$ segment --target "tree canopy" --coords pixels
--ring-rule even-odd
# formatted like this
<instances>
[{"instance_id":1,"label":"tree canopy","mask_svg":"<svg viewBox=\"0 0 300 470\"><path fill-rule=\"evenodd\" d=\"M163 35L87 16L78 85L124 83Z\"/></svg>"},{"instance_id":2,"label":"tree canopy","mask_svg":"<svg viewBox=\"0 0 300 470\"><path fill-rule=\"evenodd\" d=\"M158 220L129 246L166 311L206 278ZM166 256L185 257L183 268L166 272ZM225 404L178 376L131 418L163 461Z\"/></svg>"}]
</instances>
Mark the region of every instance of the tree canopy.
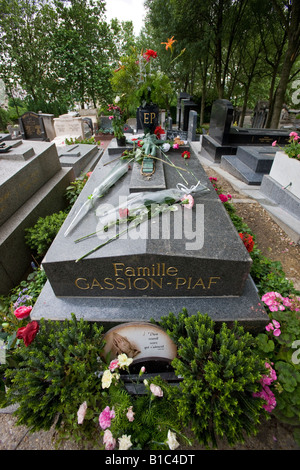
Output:
<instances>
[{"instance_id":1,"label":"tree canopy","mask_svg":"<svg viewBox=\"0 0 300 470\"><path fill-rule=\"evenodd\" d=\"M0 0L0 78L5 82L7 94L12 98L19 96L16 91L22 91L32 110L57 113L78 103L82 106L87 102L101 107L111 102L116 94L127 95L127 105L133 109L137 102L131 75L121 71L116 79L115 71L126 65L128 71L136 73L135 59L143 50L152 49L157 51L157 58L153 66L161 80L156 82L157 100L168 109L176 103L177 92L184 91L190 93L201 106L200 119L202 124L207 118L207 110L216 98L226 98L242 110L240 120L242 125L247 108L253 108L258 100L268 101L270 110L267 127L277 127L283 105L294 106L297 102L300 65L300 0L192 0L144 0L147 13L144 27L138 37L134 36L132 22L121 22L116 19L107 22L105 14L106 0ZM168 48L168 40L173 41ZM172 60L179 55L179 60Z\"/></svg>"}]
</instances>

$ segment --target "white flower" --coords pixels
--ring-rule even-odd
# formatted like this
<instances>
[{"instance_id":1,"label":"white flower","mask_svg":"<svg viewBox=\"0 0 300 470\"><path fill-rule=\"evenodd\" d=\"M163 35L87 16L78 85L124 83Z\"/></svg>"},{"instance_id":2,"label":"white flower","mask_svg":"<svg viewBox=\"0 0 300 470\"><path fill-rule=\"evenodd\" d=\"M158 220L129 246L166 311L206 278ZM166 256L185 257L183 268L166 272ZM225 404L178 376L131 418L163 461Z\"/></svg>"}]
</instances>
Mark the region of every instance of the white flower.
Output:
<instances>
[{"instance_id":1,"label":"white flower","mask_svg":"<svg viewBox=\"0 0 300 470\"><path fill-rule=\"evenodd\" d=\"M111 384L112 380L112 375L110 371L109 370L105 370L102 377L102 388L109 388Z\"/></svg>"},{"instance_id":2,"label":"white flower","mask_svg":"<svg viewBox=\"0 0 300 470\"><path fill-rule=\"evenodd\" d=\"M82 424L84 420L87 409L87 403L85 400L80 406L77 413L78 420L78 424Z\"/></svg>"},{"instance_id":3,"label":"white flower","mask_svg":"<svg viewBox=\"0 0 300 470\"><path fill-rule=\"evenodd\" d=\"M119 366L120 368L128 366L133 362L133 358L128 358L128 356L124 353L120 355L118 355L118 360Z\"/></svg>"},{"instance_id":4,"label":"white flower","mask_svg":"<svg viewBox=\"0 0 300 470\"><path fill-rule=\"evenodd\" d=\"M114 103L118 103L120 101L120 97L118 96L117 95L114 101L116 102Z\"/></svg>"},{"instance_id":5,"label":"white flower","mask_svg":"<svg viewBox=\"0 0 300 470\"><path fill-rule=\"evenodd\" d=\"M130 440L131 436L124 435L123 434L121 438L118 438L119 444L119 450L127 450L132 446L131 439Z\"/></svg>"},{"instance_id":6,"label":"white flower","mask_svg":"<svg viewBox=\"0 0 300 470\"><path fill-rule=\"evenodd\" d=\"M170 148L171 147L169 143L164 143L162 146L162 150L165 152L167 152Z\"/></svg>"},{"instance_id":7,"label":"white flower","mask_svg":"<svg viewBox=\"0 0 300 470\"><path fill-rule=\"evenodd\" d=\"M163 392L161 388L158 386L154 384L151 384L150 387L150 389L153 395L158 397L162 397L163 396Z\"/></svg>"},{"instance_id":8,"label":"white flower","mask_svg":"<svg viewBox=\"0 0 300 470\"><path fill-rule=\"evenodd\" d=\"M169 430L168 433L168 438L166 442L168 445L170 449L170 450L174 450L180 445L176 439L176 434Z\"/></svg>"}]
</instances>

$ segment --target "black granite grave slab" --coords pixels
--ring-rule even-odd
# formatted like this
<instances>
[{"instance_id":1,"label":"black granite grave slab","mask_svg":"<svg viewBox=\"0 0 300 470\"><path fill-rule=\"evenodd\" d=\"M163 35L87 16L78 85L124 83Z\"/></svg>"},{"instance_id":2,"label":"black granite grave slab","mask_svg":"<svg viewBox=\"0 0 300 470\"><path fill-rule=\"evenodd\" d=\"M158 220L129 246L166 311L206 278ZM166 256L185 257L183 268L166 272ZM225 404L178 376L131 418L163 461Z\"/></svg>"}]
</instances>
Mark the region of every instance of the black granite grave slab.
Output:
<instances>
[{"instance_id":1,"label":"black granite grave slab","mask_svg":"<svg viewBox=\"0 0 300 470\"><path fill-rule=\"evenodd\" d=\"M209 135L204 135L202 141L202 147L210 160L220 163L222 155L236 155L238 146L271 146L276 139L278 145L283 146L288 143L290 131L279 129L249 129L232 126L233 114L234 110L232 104L227 100L216 100L213 104L211 112Z\"/></svg>"},{"instance_id":2,"label":"black granite grave slab","mask_svg":"<svg viewBox=\"0 0 300 470\"><path fill-rule=\"evenodd\" d=\"M202 195L195 195L195 205L192 212L180 206L177 212L164 214L163 217L143 223L140 228L142 234L136 233L133 238L131 231L125 238L115 240L86 258L78 262L76 260L104 241L95 236L76 244L75 240L96 230L97 226L96 208L88 214L81 225L77 226L70 236L64 237L64 232L75 212L70 214L43 261L44 268L56 295L65 296L133 297L138 295L167 297L171 295L186 296L202 296L241 295L251 266L251 259L218 197L199 162L195 159L191 159L186 167L180 154L174 152L169 154L169 159L181 169L188 186L196 183L195 177L185 171L188 168L204 183L212 189L209 193ZM101 203L118 206L120 197L125 198L130 192L130 183L131 175L129 171L111 190L108 195L101 198ZM78 206L83 203L96 185L102 180L110 165L102 166L112 159L106 152L100 164L94 171L78 200ZM165 176L167 188L176 187L176 183L183 182L175 169L165 164ZM107 240L113 235L110 231L106 235ZM188 216L192 217L188 226Z\"/></svg>"},{"instance_id":3,"label":"black granite grave slab","mask_svg":"<svg viewBox=\"0 0 300 470\"><path fill-rule=\"evenodd\" d=\"M240 321L250 328L262 329L269 319L260 303L256 289L250 276L251 259L203 168L194 154L186 163L178 152L168 152L168 159L178 168L165 164L164 171L167 189L174 188L179 182L189 187L196 184L197 180L211 189L208 193L194 195L195 203L192 211L180 206L173 212L166 212L141 224L138 228L111 242L84 258L77 260L116 233L113 228L99 238L95 235L75 244L77 239L95 231L100 228L97 215L100 207L111 208L116 207L130 195L131 171L127 172L92 209L66 238L64 234L74 216L87 200L93 191L108 174L116 162L116 156L106 151L84 188L42 263L48 278L47 283L34 307L32 314L32 319L49 318L62 320L69 317L71 312L90 321L96 321L113 325L121 322L157 319L171 311L177 313L185 306L191 314L198 312L207 313L216 321ZM179 170L185 181L179 176Z\"/></svg>"},{"instance_id":4,"label":"black granite grave slab","mask_svg":"<svg viewBox=\"0 0 300 470\"><path fill-rule=\"evenodd\" d=\"M221 168L222 168L232 175L250 185L260 185L264 175L270 172L276 151L274 147L265 146L259 147L246 146L244 147L238 147L236 155L223 155L221 158Z\"/></svg>"}]
</instances>

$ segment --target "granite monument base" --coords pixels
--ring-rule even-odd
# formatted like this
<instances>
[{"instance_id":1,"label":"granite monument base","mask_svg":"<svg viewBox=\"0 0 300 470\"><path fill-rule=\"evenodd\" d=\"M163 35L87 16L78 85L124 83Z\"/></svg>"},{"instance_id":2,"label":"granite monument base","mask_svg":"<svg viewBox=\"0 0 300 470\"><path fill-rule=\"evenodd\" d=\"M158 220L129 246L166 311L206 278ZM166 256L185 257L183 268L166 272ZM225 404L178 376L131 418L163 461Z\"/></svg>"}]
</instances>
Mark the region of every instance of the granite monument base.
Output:
<instances>
[{"instance_id":1,"label":"granite monument base","mask_svg":"<svg viewBox=\"0 0 300 470\"><path fill-rule=\"evenodd\" d=\"M238 147L236 155L223 155L221 158L220 166L226 171L247 184L252 185L260 185L264 175L269 173L271 169L275 154L275 150L274 147L256 147L246 146L244 147Z\"/></svg>"},{"instance_id":2,"label":"granite monument base","mask_svg":"<svg viewBox=\"0 0 300 470\"><path fill-rule=\"evenodd\" d=\"M257 295L257 290L250 275L246 282L242 296L201 297L151 297L119 298L79 297L66 296L59 297L55 295L48 280L32 311L31 318L38 321L42 318L49 320L59 320L70 319L73 312L77 318L82 318L87 321L103 323L105 330L121 323L140 321L149 321L153 319L158 322L162 316L166 316L170 312L177 314L185 307L190 316L199 312L203 314L207 313L218 326L225 322L230 324L236 319L246 330L255 333L262 331L268 322L269 318Z\"/></svg>"}]
</instances>

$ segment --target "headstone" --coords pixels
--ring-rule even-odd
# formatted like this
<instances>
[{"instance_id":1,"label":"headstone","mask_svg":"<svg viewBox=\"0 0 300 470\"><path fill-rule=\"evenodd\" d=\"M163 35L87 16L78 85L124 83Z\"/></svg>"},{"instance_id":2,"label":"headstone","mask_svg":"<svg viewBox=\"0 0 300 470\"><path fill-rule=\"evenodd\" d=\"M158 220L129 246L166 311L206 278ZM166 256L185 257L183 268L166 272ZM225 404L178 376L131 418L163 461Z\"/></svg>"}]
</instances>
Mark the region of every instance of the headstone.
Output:
<instances>
[{"instance_id":1,"label":"headstone","mask_svg":"<svg viewBox=\"0 0 300 470\"><path fill-rule=\"evenodd\" d=\"M187 135L187 139L189 142L194 141L196 141L197 120L197 112L193 110L190 110L189 115L188 130Z\"/></svg>"},{"instance_id":2,"label":"headstone","mask_svg":"<svg viewBox=\"0 0 300 470\"><path fill-rule=\"evenodd\" d=\"M165 212L159 217L148 220L138 227L127 232L86 257L79 259L115 234L113 226L108 232L100 233L75 243L79 239L100 229L98 216L100 207L106 210L116 208L128 198L139 197L139 193L130 193L132 175L129 170L91 209L81 222L65 237L65 232L75 215L100 183L110 172L117 158L106 151L89 179L43 261L43 265L48 281L33 309L32 318L37 320L42 317L62 320L70 317L71 312L89 321L98 321L111 328L121 323L157 320L171 311L178 313L185 306L191 315L199 311L207 313L217 322L237 320L249 328L263 328L269 319L259 301L256 289L249 275L251 259L230 219L197 158L189 158L188 167L191 173L184 171L181 154L174 151L168 152L168 157L178 169L164 164L164 172L167 189L174 188L182 180L177 170L181 168L187 188L196 184L195 175L201 183L211 188L210 192L195 195L195 204L191 212L180 205L174 212ZM151 190L151 195L160 194Z\"/></svg>"},{"instance_id":3,"label":"headstone","mask_svg":"<svg viewBox=\"0 0 300 470\"><path fill-rule=\"evenodd\" d=\"M181 117L180 128L184 131L188 131L189 114L191 110L198 110L199 106L192 100L191 99L187 100L182 98L181 103L182 109L181 113Z\"/></svg>"},{"instance_id":4,"label":"headstone","mask_svg":"<svg viewBox=\"0 0 300 470\"><path fill-rule=\"evenodd\" d=\"M54 126L56 137L54 140L58 143L61 139L65 140L66 138L71 139L71 138L76 139L80 138L84 140L85 134L84 123L83 118L74 116L67 114L59 116L59 118L54 118Z\"/></svg>"},{"instance_id":5,"label":"headstone","mask_svg":"<svg viewBox=\"0 0 300 470\"><path fill-rule=\"evenodd\" d=\"M25 112L19 119L19 124L23 140L34 140L45 141L48 139L44 125L42 117L38 114L33 112Z\"/></svg>"},{"instance_id":6,"label":"headstone","mask_svg":"<svg viewBox=\"0 0 300 470\"><path fill-rule=\"evenodd\" d=\"M171 117L169 116L167 119L167 130L172 130L173 128L173 122Z\"/></svg>"},{"instance_id":7,"label":"headstone","mask_svg":"<svg viewBox=\"0 0 300 470\"><path fill-rule=\"evenodd\" d=\"M252 127L255 128L263 128L265 127L268 116L269 110L269 105L268 101L258 101L256 104L253 114L252 123Z\"/></svg>"},{"instance_id":8,"label":"headstone","mask_svg":"<svg viewBox=\"0 0 300 470\"><path fill-rule=\"evenodd\" d=\"M184 99L189 100L191 97L188 93L184 92L180 92L177 99L176 118L176 122L178 129L181 129L182 127L182 106L181 101Z\"/></svg>"},{"instance_id":9,"label":"headstone","mask_svg":"<svg viewBox=\"0 0 300 470\"><path fill-rule=\"evenodd\" d=\"M80 109L78 112L79 116L84 118L86 117L92 120L93 126L96 125L98 125L98 110L95 108L90 108L88 109Z\"/></svg>"},{"instance_id":10,"label":"headstone","mask_svg":"<svg viewBox=\"0 0 300 470\"><path fill-rule=\"evenodd\" d=\"M72 168L62 169L59 161L56 146L52 143L33 141L20 141L11 141L13 146L7 154L1 154L0 191L0 294L5 295L22 280L29 269L32 258L31 251L25 242L24 233L25 228L31 227L36 223L37 219L64 209L66 205L65 194L66 188L75 177Z\"/></svg>"},{"instance_id":11,"label":"headstone","mask_svg":"<svg viewBox=\"0 0 300 470\"><path fill-rule=\"evenodd\" d=\"M54 127L54 115L52 114L47 114L40 112L39 111L39 116L42 118L46 134L49 141L52 141L56 136L55 130Z\"/></svg>"},{"instance_id":12,"label":"headstone","mask_svg":"<svg viewBox=\"0 0 300 470\"><path fill-rule=\"evenodd\" d=\"M233 117L233 107L229 100L216 100L213 104L211 114L209 131L209 135L204 135L202 141L202 149L204 154L211 160L220 163L222 155L236 155L238 146L265 146L271 146L275 139L280 146L286 145L289 140L289 135L290 131L279 129L256 129L242 128L235 126L231 126Z\"/></svg>"},{"instance_id":13,"label":"headstone","mask_svg":"<svg viewBox=\"0 0 300 470\"><path fill-rule=\"evenodd\" d=\"M233 114L234 109L230 101L223 99L219 99L214 102L212 107L210 120L209 135L214 139L221 145L225 145L229 144L229 135L232 122Z\"/></svg>"}]
</instances>

